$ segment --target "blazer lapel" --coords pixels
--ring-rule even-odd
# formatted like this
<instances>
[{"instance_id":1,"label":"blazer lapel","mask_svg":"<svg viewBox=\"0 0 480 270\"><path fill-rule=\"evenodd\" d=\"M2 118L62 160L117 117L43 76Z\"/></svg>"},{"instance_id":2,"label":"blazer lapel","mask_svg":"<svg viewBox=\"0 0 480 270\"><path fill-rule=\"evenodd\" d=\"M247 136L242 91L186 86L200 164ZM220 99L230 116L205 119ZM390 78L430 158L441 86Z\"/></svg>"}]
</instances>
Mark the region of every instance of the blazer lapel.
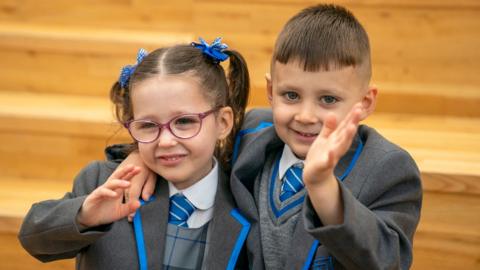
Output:
<instances>
[{"instance_id":1,"label":"blazer lapel","mask_svg":"<svg viewBox=\"0 0 480 270\"><path fill-rule=\"evenodd\" d=\"M215 204L214 215L212 219L209 223L207 245L204 259L205 265L205 269L226 269L238 238L243 227L238 220L233 217L231 213L234 208L234 203L228 187L228 180L224 173L220 171L218 187L215 199Z\"/></svg>"},{"instance_id":2,"label":"blazer lapel","mask_svg":"<svg viewBox=\"0 0 480 270\"><path fill-rule=\"evenodd\" d=\"M144 204L140 209L141 218L142 222L146 253L147 253L148 269L162 269L163 265L164 251L166 232L166 227L168 223L169 199L169 191L167 183L163 178L157 176L157 184L155 190L155 198L152 200Z\"/></svg>"},{"instance_id":3,"label":"blazer lapel","mask_svg":"<svg viewBox=\"0 0 480 270\"><path fill-rule=\"evenodd\" d=\"M348 186L352 194L356 197L358 197L362 183L356 183L350 180L353 179L348 177L354 169L358 162L358 158L361 153L363 149L363 144L358 132L353 141L352 144L347 152L339 161L334 171L335 176L339 179L346 185Z\"/></svg>"}]
</instances>

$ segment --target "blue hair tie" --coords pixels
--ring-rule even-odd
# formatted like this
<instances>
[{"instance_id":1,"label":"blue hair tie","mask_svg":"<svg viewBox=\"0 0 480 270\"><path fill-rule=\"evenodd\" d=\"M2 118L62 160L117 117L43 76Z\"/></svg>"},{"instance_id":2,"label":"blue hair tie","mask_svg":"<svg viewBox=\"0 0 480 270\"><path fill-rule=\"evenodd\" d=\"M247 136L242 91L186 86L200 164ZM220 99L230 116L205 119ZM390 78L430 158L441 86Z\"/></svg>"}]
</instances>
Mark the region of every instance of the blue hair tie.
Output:
<instances>
[{"instance_id":1,"label":"blue hair tie","mask_svg":"<svg viewBox=\"0 0 480 270\"><path fill-rule=\"evenodd\" d=\"M221 37L217 37L210 46L204 39L200 37L199 39L200 43L198 43L192 42L192 46L199 49L206 55L210 57L216 62L221 62L226 60L229 56L225 53L223 51L229 47L224 43L221 43Z\"/></svg>"},{"instance_id":2,"label":"blue hair tie","mask_svg":"<svg viewBox=\"0 0 480 270\"><path fill-rule=\"evenodd\" d=\"M146 57L148 53L145 49L142 48L138 50L137 57L137 61L135 65L127 65L122 68L121 71L119 79L120 87L125 88L128 84L131 76L135 70L138 64Z\"/></svg>"}]
</instances>

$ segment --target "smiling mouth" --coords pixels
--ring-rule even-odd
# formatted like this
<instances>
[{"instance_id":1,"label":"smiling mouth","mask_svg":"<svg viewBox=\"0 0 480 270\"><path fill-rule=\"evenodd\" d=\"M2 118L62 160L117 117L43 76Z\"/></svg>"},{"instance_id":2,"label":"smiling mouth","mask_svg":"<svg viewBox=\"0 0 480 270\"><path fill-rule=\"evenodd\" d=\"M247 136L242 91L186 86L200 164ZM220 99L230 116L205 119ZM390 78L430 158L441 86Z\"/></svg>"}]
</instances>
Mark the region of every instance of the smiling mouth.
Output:
<instances>
[{"instance_id":1,"label":"smiling mouth","mask_svg":"<svg viewBox=\"0 0 480 270\"><path fill-rule=\"evenodd\" d=\"M173 162L178 161L185 157L187 155L181 154L177 154L179 155L167 155L159 156L158 158L163 161L168 162Z\"/></svg>"},{"instance_id":2,"label":"smiling mouth","mask_svg":"<svg viewBox=\"0 0 480 270\"><path fill-rule=\"evenodd\" d=\"M318 136L318 133L307 133L294 130L295 132L296 133L304 137L314 137Z\"/></svg>"}]
</instances>

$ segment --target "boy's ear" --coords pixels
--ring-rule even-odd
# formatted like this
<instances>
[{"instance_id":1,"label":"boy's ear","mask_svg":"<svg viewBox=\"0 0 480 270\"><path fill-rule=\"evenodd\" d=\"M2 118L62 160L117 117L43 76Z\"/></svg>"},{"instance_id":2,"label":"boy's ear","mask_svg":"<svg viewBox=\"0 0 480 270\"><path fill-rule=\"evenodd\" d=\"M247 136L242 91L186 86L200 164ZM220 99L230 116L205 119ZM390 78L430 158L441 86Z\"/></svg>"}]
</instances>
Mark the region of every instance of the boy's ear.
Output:
<instances>
[{"instance_id":1,"label":"boy's ear","mask_svg":"<svg viewBox=\"0 0 480 270\"><path fill-rule=\"evenodd\" d=\"M271 75L270 73L266 73L265 75L267 92L267 97L271 105L272 99L272 84Z\"/></svg>"},{"instance_id":2,"label":"boy's ear","mask_svg":"<svg viewBox=\"0 0 480 270\"><path fill-rule=\"evenodd\" d=\"M219 126L218 133L218 139L222 140L228 137L233 127L234 120L234 116L232 108L228 106L221 108L218 112L217 118L217 122Z\"/></svg>"},{"instance_id":3,"label":"boy's ear","mask_svg":"<svg viewBox=\"0 0 480 270\"><path fill-rule=\"evenodd\" d=\"M365 119L374 112L376 105L378 89L375 85L370 85L372 86L369 86L367 91L362 100L362 111L361 120Z\"/></svg>"}]
</instances>

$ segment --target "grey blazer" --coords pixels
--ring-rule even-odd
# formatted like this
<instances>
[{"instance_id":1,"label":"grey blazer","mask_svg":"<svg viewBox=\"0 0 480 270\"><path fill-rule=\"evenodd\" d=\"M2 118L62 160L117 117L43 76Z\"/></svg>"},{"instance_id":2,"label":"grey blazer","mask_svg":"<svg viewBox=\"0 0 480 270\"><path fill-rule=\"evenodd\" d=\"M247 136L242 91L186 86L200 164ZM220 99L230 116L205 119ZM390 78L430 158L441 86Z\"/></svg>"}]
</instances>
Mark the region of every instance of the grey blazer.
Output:
<instances>
[{"instance_id":1,"label":"grey blazer","mask_svg":"<svg viewBox=\"0 0 480 270\"><path fill-rule=\"evenodd\" d=\"M74 183L73 191L65 194L62 199L45 201L34 204L25 218L19 234L19 239L24 248L33 256L44 262L61 259L76 257L76 269L139 269L139 263L133 226L125 219L106 225L93 228L85 232L80 232L75 221L75 217L87 195L100 185L105 182L119 164L111 162L93 162L81 171ZM227 177L221 172L215 200L214 216L210 222L204 260L204 269L232 269L236 268L245 269L249 264L253 267L263 263L257 252L247 252L244 248L244 241L249 237L258 238L250 234L250 228L249 221L236 209L228 187ZM148 262L148 269L161 269L163 264L165 234L168 221L169 196L167 182L159 177L155 191L155 199L143 205L140 210L142 220L146 254ZM246 262L248 256L250 263Z\"/></svg>"},{"instance_id":2,"label":"grey blazer","mask_svg":"<svg viewBox=\"0 0 480 270\"><path fill-rule=\"evenodd\" d=\"M330 254L335 269L408 269L412 262L412 245L414 233L419 222L422 198L421 180L417 166L408 153L385 139L373 129L365 126L360 126L355 140L350 149L340 161L335 170L335 174L340 180L340 187L344 205L344 224L332 226L323 226L316 214L307 196L304 201L302 212L294 232L291 255L286 261L285 269L309 269L325 260L325 253ZM252 223L252 232L260 233L259 216L255 201L254 187L258 174L271 168L263 168L267 155L282 151L284 144L276 134L272 121L271 110L252 110L247 114L243 130L239 132L233 157L234 161L231 178L232 192L240 209ZM247 245L258 245L257 241L247 240Z\"/></svg>"}]
</instances>

